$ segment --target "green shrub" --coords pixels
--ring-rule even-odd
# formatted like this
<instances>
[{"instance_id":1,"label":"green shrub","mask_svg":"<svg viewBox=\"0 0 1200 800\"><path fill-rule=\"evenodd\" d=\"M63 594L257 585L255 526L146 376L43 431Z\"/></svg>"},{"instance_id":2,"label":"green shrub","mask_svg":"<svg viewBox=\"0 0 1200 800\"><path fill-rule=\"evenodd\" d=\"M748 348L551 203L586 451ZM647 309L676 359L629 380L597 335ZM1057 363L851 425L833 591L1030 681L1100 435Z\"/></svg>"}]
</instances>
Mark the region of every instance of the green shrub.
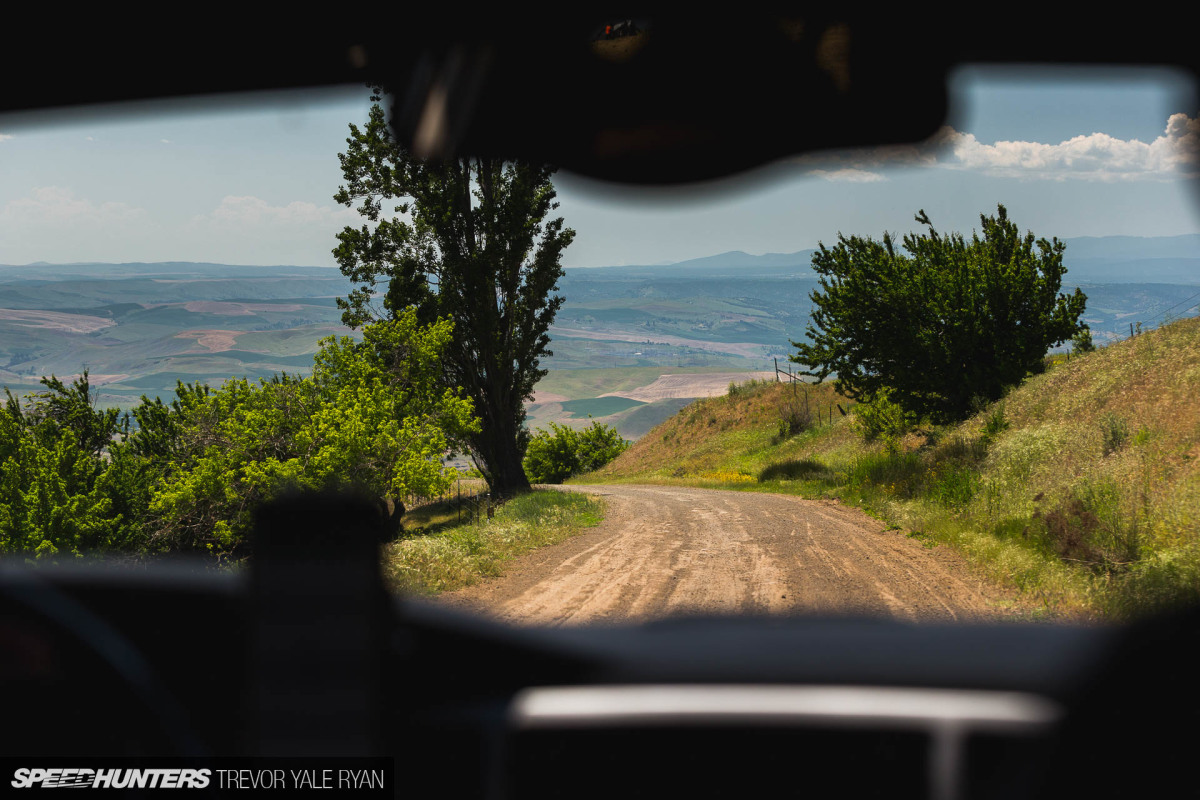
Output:
<instances>
[{"instance_id":1,"label":"green shrub","mask_svg":"<svg viewBox=\"0 0 1200 800\"><path fill-rule=\"evenodd\" d=\"M1096 349L1092 339L1090 328L1084 324L1075 334L1071 339L1072 345L1072 352L1076 354L1081 354L1094 351Z\"/></svg>"},{"instance_id":2,"label":"green shrub","mask_svg":"<svg viewBox=\"0 0 1200 800\"><path fill-rule=\"evenodd\" d=\"M1127 424L1124 420L1109 412L1100 421L1103 439L1103 454L1107 456L1121 449L1129 439L1129 429Z\"/></svg>"},{"instance_id":3,"label":"green shrub","mask_svg":"<svg viewBox=\"0 0 1200 800\"><path fill-rule=\"evenodd\" d=\"M614 427L593 421L587 428L577 431L568 427L551 422L549 431L539 429L530 440L523 463L527 476L531 482L548 484L561 483L571 476L599 469L629 447L629 442L623 439Z\"/></svg>"},{"instance_id":4,"label":"green shrub","mask_svg":"<svg viewBox=\"0 0 1200 800\"><path fill-rule=\"evenodd\" d=\"M971 501L980 488L980 477L973 469L950 463L934 472L927 490L930 497L940 504L947 506L963 506Z\"/></svg>"},{"instance_id":5,"label":"green shrub","mask_svg":"<svg viewBox=\"0 0 1200 800\"><path fill-rule=\"evenodd\" d=\"M892 390L886 387L867 399L854 406L855 425L868 442L880 438L896 438L902 436L913 428L917 422L916 415L903 409L900 405L892 400Z\"/></svg>"},{"instance_id":6,"label":"green shrub","mask_svg":"<svg viewBox=\"0 0 1200 800\"><path fill-rule=\"evenodd\" d=\"M1004 403L998 403L990 415L985 419L983 431L983 436L986 441L990 441L1010 426L1005 416Z\"/></svg>"},{"instance_id":7,"label":"green shrub","mask_svg":"<svg viewBox=\"0 0 1200 800\"><path fill-rule=\"evenodd\" d=\"M811 412L806 402L802 402L797 396L793 395L784 399L777 407L779 420L776 444L808 430L814 426Z\"/></svg>"},{"instance_id":8,"label":"green shrub","mask_svg":"<svg viewBox=\"0 0 1200 800\"><path fill-rule=\"evenodd\" d=\"M1055 507L1045 512L1036 509L1032 518L1041 525L1048 544L1061 559L1081 563L1098 572L1111 573L1125 572L1142 558L1145 542L1136 510L1125 506L1119 486L1110 480L1078 487Z\"/></svg>"}]
</instances>

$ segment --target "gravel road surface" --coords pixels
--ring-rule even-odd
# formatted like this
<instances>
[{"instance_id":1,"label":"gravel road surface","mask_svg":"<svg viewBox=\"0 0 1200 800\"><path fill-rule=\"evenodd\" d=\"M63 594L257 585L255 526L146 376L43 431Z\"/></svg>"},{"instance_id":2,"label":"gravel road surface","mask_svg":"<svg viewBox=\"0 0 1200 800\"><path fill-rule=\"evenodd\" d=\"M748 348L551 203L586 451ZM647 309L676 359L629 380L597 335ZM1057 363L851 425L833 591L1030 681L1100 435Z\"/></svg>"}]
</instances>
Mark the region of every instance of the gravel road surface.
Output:
<instances>
[{"instance_id":1,"label":"gravel road surface","mask_svg":"<svg viewBox=\"0 0 1200 800\"><path fill-rule=\"evenodd\" d=\"M980 620L1011 615L1012 599L974 575L961 556L945 546L929 548L853 508L784 495L644 485L575 486L570 489L603 496L608 508L604 523L586 533L518 558L501 577L441 596L439 601L486 614L507 622L549 625L650 619L683 613L846 613L925 621Z\"/></svg>"}]
</instances>

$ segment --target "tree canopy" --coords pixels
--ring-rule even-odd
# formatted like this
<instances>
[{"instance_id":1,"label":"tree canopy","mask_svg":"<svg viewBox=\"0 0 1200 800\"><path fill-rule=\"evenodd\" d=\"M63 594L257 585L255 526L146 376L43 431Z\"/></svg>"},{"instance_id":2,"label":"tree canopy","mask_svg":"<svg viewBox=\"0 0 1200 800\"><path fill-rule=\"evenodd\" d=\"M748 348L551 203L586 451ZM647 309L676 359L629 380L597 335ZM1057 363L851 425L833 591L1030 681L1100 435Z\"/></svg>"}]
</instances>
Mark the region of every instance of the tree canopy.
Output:
<instances>
[{"instance_id":1,"label":"tree canopy","mask_svg":"<svg viewBox=\"0 0 1200 800\"><path fill-rule=\"evenodd\" d=\"M574 475L593 471L603 466L626 450L630 445L615 428L595 421L580 431L551 421L549 431L539 429L530 440L524 462L524 467L530 480L536 483L558 484Z\"/></svg>"},{"instance_id":2,"label":"tree canopy","mask_svg":"<svg viewBox=\"0 0 1200 800\"><path fill-rule=\"evenodd\" d=\"M343 272L358 285L340 304L348 326L396 316L411 307L424 324L444 317L455 324L443 361L443 380L446 386L462 387L483 423L479 431L469 434L466 443L494 493L507 494L530 487L522 467L525 402L544 373L539 359L550 355L548 329L563 299L552 294L562 273L561 255L575 235L559 218L549 218L556 206L551 167L470 158L428 162L409 154L394 138L377 101L364 128L351 124L347 151L339 156L345 183L334 196L336 201L356 208L367 220L360 228L345 227L334 252Z\"/></svg>"},{"instance_id":3,"label":"tree canopy","mask_svg":"<svg viewBox=\"0 0 1200 800\"><path fill-rule=\"evenodd\" d=\"M73 556L86 551L136 548L141 542L138 511L141 484L128 452L117 445L102 456L114 439L129 431L127 421L120 418L116 409L98 409L87 371L68 385L54 376L40 380L46 390L32 395L24 406L6 389L7 401L0 413L0 554L24 552L40 557Z\"/></svg>"},{"instance_id":4,"label":"tree canopy","mask_svg":"<svg viewBox=\"0 0 1200 800\"><path fill-rule=\"evenodd\" d=\"M173 457L150 502L148 532L152 544L181 549L205 549L219 553L242 553L255 507L284 491L296 489L348 489L368 494L390 508L395 524L403 512L402 498L408 494L430 495L448 489L456 474L440 462L451 440L477 428L470 401L439 385L440 362L452 329L448 321L420 327L412 310L366 328L361 343L342 336L322 339L310 379L284 374L257 383L232 378L216 391L181 390L163 424L172 440ZM163 438L148 425L135 434L156 441Z\"/></svg>"},{"instance_id":5,"label":"tree canopy","mask_svg":"<svg viewBox=\"0 0 1200 800\"><path fill-rule=\"evenodd\" d=\"M398 527L405 495L431 495L448 489L457 473L441 463L450 442L478 429L469 400L441 385L441 363L453 326L447 319L422 327L412 310L365 328L360 343L344 336L322 339L311 377L281 374L256 382L232 378L215 390L203 384L178 384L172 402L146 398L128 414L98 407L86 373L69 385L53 376L41 380L46 389L21 403L9 393L0 411L0 554L25 553L40 557L74 557L85 553L199 550L223 559L244 557L254 510L263 502L293 489L342 489L372 496Z\"/></svg>"},{"instance_id":6,"label":"tree canopy","mask_svg":"<svg viewBox=\"0 0 1200 800\"><path fill-rule=\"evenodd\" d=\"M791 342L797 350L790 360L810 368L802 373L822 380L835 374L837 387L849 397L871 399L887 389L892 401L909 411L943 421L966 417L975 402L996 400L1031 372L1041 371L1047 349L1070 339L1086 327L1079 322L1087 297L1077 288L1071 295L1060 294L1065 243L1020 233L1001 204L995 216L980 215L982 235L939 234L923 210L915 216L928 232L904 236L902 253L887 232L880 240L839 234L835 247L820 245L811 262L821 285L809 295L815 306L806 332L809 342Z\"/></svg>"}]
</instances>

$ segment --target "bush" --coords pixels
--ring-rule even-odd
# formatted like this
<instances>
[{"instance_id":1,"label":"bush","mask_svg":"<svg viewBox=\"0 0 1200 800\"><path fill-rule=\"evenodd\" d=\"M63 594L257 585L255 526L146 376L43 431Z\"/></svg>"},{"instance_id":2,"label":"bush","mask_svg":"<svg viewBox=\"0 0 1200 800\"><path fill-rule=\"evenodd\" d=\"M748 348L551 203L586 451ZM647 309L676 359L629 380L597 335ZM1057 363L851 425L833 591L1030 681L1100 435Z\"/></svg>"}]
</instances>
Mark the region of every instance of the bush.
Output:
<instances>
[{"instance_id":1,"label":"bush","mask_svg":"<svg viewBox=\"0 0 1200 800\"><path fill-rule=\"evenodd\" d=\"M1072 352L1076 354L1081 354L1094 351L1095 349L1090 329L1087 325L1083 325L1075 334L1072 338Z\"/></svg>"},{"instance_id":2,"label":"bush","mask_svg":"<svg viewBox=\"0 0 1200 800\"><path fill-rule=\"evenodd\" d=\"M871 441L882 437L886 439L895 439L907 433L917 422L916 415L907 411L891 399L892 392L890 388L885 387L864 402L860 402L854 408L856 426L866 440Z\"/></svg>"},{"instance_id":3,"label":"bush","mask_svg":"<svg viewBox=\"0 0 1200 800\"><path fill-rule=\"evenodd\" d=\"M1087 297L1078 289L1069 295L1062 292L1064 243L1021 234L1001 204L995 216L980 215L981 235L941 234L922 210L915 218L927 232L905 236L900 247L887 232L881 240L840 234L832 249L820 244L811 261L821 286L810 294L814 306L804 342L791 342L797 351L789 360L807 367L800 372L821 380L836 374L836 388L850 399L870 398L887 386L896 404L940 424L969 417L971 398L981 396L992 402L1001 398L1008 387L1020 383L1028 373L1041 371L1047 349L1072 338L1079 332Z\"/></svg>"},{"instance_id":4,"label":"bush","mask_svg":"<svg viewBox=\"0 0 1200 800\"><path fill-rule=\"evenodd\" d=\"M539 429L530 439L523 465L529 480L534 483L561 483L571 476L599 469L629 447L629 442L623 439L614 427L592 422L588 427L579 431L551 422L549 431Z\"/></svg>"},{"instance_id":5,"label":"bush","mask_svg":"<svg viewBox=\"0 0 1200 800\"><path fill-rule=\"evenodd\" d=\"M1101 426L1103 441L1103 455L1107 456L1121 449L1129 439L1129 429L1127 424L1124 420L1111 413L1107 413L1101 421Z\"/></svg>"},{"instance_id":6,"label":"bush","mask_svg":"<svg viewBox=\"0 0 1200 800\"><path fill-rule=\"evenodd\" d=\"M1120 488L1110 480L1099 484L1082 486L1066 497L1057 507L1045 512L1036 509L1031 517L1042 525L1048 543L1059 557L1065 560L1080 562L1099 572L1116 573L1126 571L1141 559L1144 544L1140 523L1135 510L1125 510Z\"/></svg>"},{"instance_id":7,"label":"bush","mask_svg":"<svg viewBox=\"0 0 1200 800\"><path fill-rule=\"evenodd\" d=\"M998 403L994 410L989 414L985 420L982 435L985 442L990 442L998 435L1010 427L1005 415L1004 403Z\"/></svg>"},{"instance_id":8,"label":"bush","mask_svg":"<svg viewBox=\"0 0 1200 800\"><path fill-rule=\"evenodd\" d=\"M780 442L806 431L813 427L812 415L807 404L794 395L789 395L777 407L779 419L778 432L775 442Z\"/></svg>"},{"instance_id":9,"label":"bush","mask_svg":"<svg viewBox=\"0 0 1200 800\"><path fill-rule=\"evenodd\" d=\"M929 496L935 501L944 506L961 506L970 502L980 489L980 478L976 472L967 467L950 463L932 472L927 489Z\"/></svg>"}]
</instances>

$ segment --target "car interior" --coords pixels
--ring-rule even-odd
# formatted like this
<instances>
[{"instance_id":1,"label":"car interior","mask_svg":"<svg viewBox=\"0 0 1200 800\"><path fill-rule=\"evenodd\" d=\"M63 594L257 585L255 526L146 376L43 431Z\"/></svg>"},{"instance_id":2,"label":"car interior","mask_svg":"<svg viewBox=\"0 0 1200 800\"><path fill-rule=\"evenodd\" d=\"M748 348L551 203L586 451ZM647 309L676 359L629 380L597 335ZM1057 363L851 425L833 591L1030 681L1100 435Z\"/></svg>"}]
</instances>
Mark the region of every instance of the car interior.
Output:
<instances>
[{"instance_id":1,"label":"car interior","mask_svg":"<svg viewBox=\"0 0 1200 800\"><path fill-rule=\"evenodd\" d=\"M1151 797L1189 791L1200 691L1191 670L1200 635L1200 612L1185 609L1123 625L1056 622L924 624L844 616L680 617L647 623L517 628L386 591L379 569L380 522L375 504L349 496L301 495L271 504L259 514L252 567L219 571L181 559L126 566L92 563L37 566L12 557L0 566L0 692L4 699L2 749L7 756L167 756L200 764L211 758L374 756L392 760L398 794L416 797L929 797ZM62 119L81 114L118 114L151 102L253 103L257 91L372 83L390 91L394 132L417 154L434 158L466 154L541 161L612 184L682 187L718 178L730 180L776 160L833 147L917 142L933 134L947 117L946 76L958 64L1167 64L1200 78L1200 55L1189 27L1146 14L1127 19L1007 6L960 9L949 15L910 5L880 10L799 4L674 13L654 8L560 9L545 15L509 9L345 9L337 22L224 16L146 36L113 18L74 21L71 32L34 34L0 54L7 76L0 111ZM650 35L604 39L604 26L629 18Z\"/></svg>"}]
</instances>

